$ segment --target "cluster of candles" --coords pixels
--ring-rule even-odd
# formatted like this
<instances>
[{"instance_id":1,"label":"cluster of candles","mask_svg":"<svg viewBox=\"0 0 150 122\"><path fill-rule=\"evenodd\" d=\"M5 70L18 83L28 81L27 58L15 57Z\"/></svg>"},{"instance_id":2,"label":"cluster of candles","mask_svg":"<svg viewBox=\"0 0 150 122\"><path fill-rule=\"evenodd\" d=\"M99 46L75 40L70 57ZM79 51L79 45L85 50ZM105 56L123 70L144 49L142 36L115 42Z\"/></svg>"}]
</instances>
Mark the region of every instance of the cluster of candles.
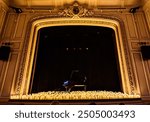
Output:
<instances>
[{"instance_id":1,"label":"cluster of candles","mask_svg":"<svg viewBox=\"0 0 150 122\"><path fill-rule=\"evenodd\" d=\"M108 99L118 99L135 98L140 98L140 96L138 95L133 95L125 94L120 92L104 91L74 91L70 92L60 91L50 91L46 92L42 92L36 93L25 95L15 95L11 96L11 99L18 100L91 100Z\"/></svg>"}]
</instances>

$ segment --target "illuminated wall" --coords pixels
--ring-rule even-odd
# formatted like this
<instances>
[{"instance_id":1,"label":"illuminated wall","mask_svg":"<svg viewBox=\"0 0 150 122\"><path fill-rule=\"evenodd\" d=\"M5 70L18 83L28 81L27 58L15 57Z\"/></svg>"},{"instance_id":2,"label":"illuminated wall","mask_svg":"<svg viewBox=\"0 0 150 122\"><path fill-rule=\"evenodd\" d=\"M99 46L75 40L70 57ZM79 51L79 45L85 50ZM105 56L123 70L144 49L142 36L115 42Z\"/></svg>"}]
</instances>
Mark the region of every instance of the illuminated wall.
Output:
<instances>
[{"instance_id":1,"label":"illuminated wall","mask_svg":"<svg viewBox=\"0 0 150 122\"><path fill-rule=\"evenodd\" d=\"M23 13L18 14L11 10L10 9L6 17L7 6L2 2L1 1L0 8L0 42L10 42L11 46L11 52L8 61L4 61L0 60L0 100L9 99L10 94L14 94L14 86L18 85L18 81L23 77L22 70L23 72L22 66L24 65L23 58L25 51L27 51L25 45L28 46L27 41L28 43L28 37L26 36L30 36L29 32L30 34L29 26L34 20L38 20L38 18L46 16L49 18L55 18L55 14L60 14L59 16L70 18L70 17L66 15L62 12L57 9L52 10L45 10L35 9L37 10L25 9L24 8ZM144 12L142 10L138 10L135 14L130 13L126 10L110 10L104 9L106 10L97 9L93 10L96 14L100 16L102 15L112 18L110 17L119 18L123 23L125 28L124 32L126 39L127 48L128 62L127 62L130 68L131 68L129 73L128 71L128 73L132 78L134 89L138 95L139 93L143 99L145 99L150 100L150 60L143 61L140 49L141 42L143 42L147 44L150 44L150 35L148 25L149 21L149 7L146 9L144 9L146 13L146 18L145 18ZM92 18L92 10L90 14L90 12L88 13ZM145 19L147 18L148 21Z\"/></svg>"},{"instance_id":2,"label":"illuminated wall","mask_svg":"<svg viewBox=\"0 0 150 122\"><path fill-rule=\"evenodd\" d=\"M147 21L147 23L149 27L149 32L150 30L150 0L147 0L144 5L143 7L143 11L144 10Z\"/></svg>"},{"instance_id":3,"label":"illuminated wall","mask_svg":"<svg viewBox=\"0 0 150 122\"><path fill-rule=\"evenodd\" d=\"M0 1L0 40L2 37L2 28L4 24L6 16L8 9L7 5L1 0Z\"/></svg>"}]
</instances>

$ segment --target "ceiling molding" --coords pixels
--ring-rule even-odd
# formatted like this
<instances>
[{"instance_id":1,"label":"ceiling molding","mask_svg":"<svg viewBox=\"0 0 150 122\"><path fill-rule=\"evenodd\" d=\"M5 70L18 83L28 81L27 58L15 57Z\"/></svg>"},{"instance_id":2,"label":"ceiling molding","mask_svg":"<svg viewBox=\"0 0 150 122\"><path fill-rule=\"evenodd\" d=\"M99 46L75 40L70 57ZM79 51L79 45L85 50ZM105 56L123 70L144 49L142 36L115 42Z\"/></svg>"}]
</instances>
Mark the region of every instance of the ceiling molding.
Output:
<instances>
[{"instance_id":1,"label":"ceiling molding","mask_svg":"<svg viewBox=\"0 0 150 122\"><path fill-rule=\"evenodd\" d=\"M96 7L96 6L101 7L121 7L119 8L124 7L135 7L140 5L141 4L141 0L11 0L10 4L11 6L20 7L41 7L56 6L56 7L59 6L63 6L67 4L71 4L76 1L81 4L87 4L85 5ZM6 1L10 1L8 0L3 0Z\"/></svg>"}]
</instances>

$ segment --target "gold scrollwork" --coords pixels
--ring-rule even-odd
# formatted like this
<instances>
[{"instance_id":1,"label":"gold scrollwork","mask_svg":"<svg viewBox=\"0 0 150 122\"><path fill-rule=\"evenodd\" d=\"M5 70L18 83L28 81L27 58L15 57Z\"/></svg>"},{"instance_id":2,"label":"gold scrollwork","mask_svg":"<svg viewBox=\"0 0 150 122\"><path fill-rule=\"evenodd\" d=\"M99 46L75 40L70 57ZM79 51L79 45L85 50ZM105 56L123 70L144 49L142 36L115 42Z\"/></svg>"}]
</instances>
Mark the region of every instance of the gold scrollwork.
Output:
<instances>
[{"instance_id":1,"label":"gold scrollwork","mask_svg":"<svg viewBox=\"0 0 150 122\"><path fill-rule=\"evenodd\" d=\"M74 18L78 17L82 17L86 15L91 15L95 14L91 11L90 11L82 6L80 5L78 4L80 3L75 2L74 4L66 8L62 11L57 14L67 17L73 17Z\"/></svg>"}]
</instances>

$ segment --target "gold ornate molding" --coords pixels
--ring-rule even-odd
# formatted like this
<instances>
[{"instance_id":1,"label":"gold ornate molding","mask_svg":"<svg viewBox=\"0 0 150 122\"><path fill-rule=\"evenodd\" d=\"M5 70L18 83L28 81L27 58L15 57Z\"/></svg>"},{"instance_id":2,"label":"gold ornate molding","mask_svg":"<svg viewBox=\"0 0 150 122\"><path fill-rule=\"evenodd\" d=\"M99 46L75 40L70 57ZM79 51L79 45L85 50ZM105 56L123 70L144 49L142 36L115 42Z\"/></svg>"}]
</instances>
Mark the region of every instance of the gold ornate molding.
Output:
<instances>
[{"instance_id":1,"label":"gold ornate molding","mask_svg":"<svg viewBox=\"0 0 150 122\"><path fill-rule=\"evenodd\" d=\"M62 11L57 14L61 15L65 17L69 17L76 18L85 16L89 15L93 15L95 13L91 11L90 11L86 8L80 5L79 4L78 2L74 2L73 5L70 6L66 8Z\"/></svg>"},{"instance_id":2,"label":"gold ornate molding","mask_svg":"<svg viewBox=\"0 0 150 122\"><path fill-rule=\"evenodd\" d=\"M33 63L36 44L37 38L38 29L50 26L71 25L84 25L97 26L101 26L108 27L114 29L116 36L116 42L119 58L119 62L122 78L123 89L124 93L135 94L136 94L134 86L134 77L132 72L132 68L130 62L128 47L127 39L124 24L122 20L116 15L105 15L100 14L101 12L94 14L94 10L89 10L83 7L76 3L72 5L74 6L70 6L62 10L58 10L57 12L52 10L49 14L40 14L38 13L32 17L28 23L27 31L22 56L21 65L19 71L17 83L15 87L15 93L11 93L14 94L28 94L30 82L30 78L32 70L32 65Z\"/></svg>"}]
</instances>

